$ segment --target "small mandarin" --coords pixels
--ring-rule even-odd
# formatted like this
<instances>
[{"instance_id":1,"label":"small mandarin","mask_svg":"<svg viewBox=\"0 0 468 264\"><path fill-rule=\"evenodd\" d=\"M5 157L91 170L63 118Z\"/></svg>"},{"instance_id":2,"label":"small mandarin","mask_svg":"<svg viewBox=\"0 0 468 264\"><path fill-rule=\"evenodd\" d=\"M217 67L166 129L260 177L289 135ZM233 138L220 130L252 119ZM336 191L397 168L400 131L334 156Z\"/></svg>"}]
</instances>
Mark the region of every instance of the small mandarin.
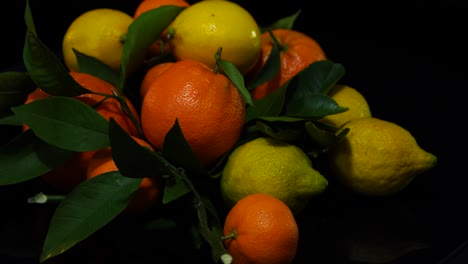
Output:
<instances>
[{"instance_id":1,"label":"small mandarin","mask_svg":"<svg viewBox=\"0 0 468 264\"><path fill-rule=\"evenodd\" d=\"M158 149L162 149L166 134L174 125L177 119L185 138L195 154L204 166L210 166L230 149L239 139L243 129L245 114L245 102L237 87L224 75L216 72L201 62L194 60L182 60L176 62L153 81L146 94L142 103L141 120L143 132L150 143Z\"/></svg>"},{"instance_id":2,"label":"small mandarin","mask_svg":"<svg viewBox=\"0 0 468 264\"><path fill-rule=\"evenodd\" d=\"M287 264L292 263L296 255L297 251L299 236L298 226L293 214L287 205L280 200L271 195L260 193L256 193L245 197L237 202L228 213L226 217L223 229L224 239L224 244L227 251L233 258L233 263L240 264L248 264L252 263L263 264Z\"/></svg>"}]
</instances>

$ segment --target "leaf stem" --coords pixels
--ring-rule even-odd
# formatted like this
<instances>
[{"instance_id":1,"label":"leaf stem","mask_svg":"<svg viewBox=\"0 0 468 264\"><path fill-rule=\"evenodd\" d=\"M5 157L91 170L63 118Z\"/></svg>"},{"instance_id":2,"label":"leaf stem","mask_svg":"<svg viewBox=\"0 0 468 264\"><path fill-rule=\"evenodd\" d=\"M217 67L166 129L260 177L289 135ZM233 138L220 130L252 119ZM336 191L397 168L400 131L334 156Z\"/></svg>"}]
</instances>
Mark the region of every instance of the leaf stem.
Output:
<instances>
[{"instance_id":1,"label":"leaf stem","mask_svg":"<svg viewBox=\"0 0 468 264\"><path fill-rule=\"evenodd\" d=\"M273 33L272 29L270 28L267 29L269 34L270 35L272 40L273 40L274 44L275 45L277 46L279 51L283 51L285 48L286 47L281 44Z\"/></svg>"},{"instance_id":2,"label":"leaf stem","mask_svg":"<svg viewBox=\"0 0 468 264\"><path fill-rule=\"evenodd\" d=\"M215 57L216 63L213 71L215 74L219 72L219 62L221 59L222 47L219 47L215 55Z\"/></svg>"},{"instance_id":3,"label":"leaf stem","mask_svg":"<svg viewBox=\"0 0 468 264\"><path fill-rule=\"evenodd\" d=\"M208 228L208 219L206 209L207 208L201 196L198 192L193 184L187 176L183 168L177 168L168 162L166 160L166 165L172 170L174 174L181 178L188 188L190 189L194 196L193 204L197 212L199 223L200 232L204 239L208 241L212 248L213 252L220 255L220 258L223 263L226 264L232 263L232 257L229 255L224 247L222 240L218 235L212 235L212 231Z\"/></svg>"},{"instance_id":4,"label":"leaf stem","mask_svg":"<svg viewBox=\"0 0 468 264\"><path fill-rule=\"evenodd\" d=\"M136 127L141 137L144 138L144 134L141 126L137 119L133 114L128 105L125 97L118 95L112 88L112 95L100 93L94 93L100 95L107 97L103 100L103 101L111 97L117 100L120 104L125 114L130 118L132 122Z\"/></svg>"},{"instance_id":5,"label":"leaf stem","mask_svg":"<svg viewBox=\"0 0 468 264\"><path fill-rule=\"evenodd\" d=\"M59 202L66 198L65 197L64 195L47 195L41 192L27 199L27 202L30 203L35 203L44 204L48 202Z\"/></svg>"}]
</instances>

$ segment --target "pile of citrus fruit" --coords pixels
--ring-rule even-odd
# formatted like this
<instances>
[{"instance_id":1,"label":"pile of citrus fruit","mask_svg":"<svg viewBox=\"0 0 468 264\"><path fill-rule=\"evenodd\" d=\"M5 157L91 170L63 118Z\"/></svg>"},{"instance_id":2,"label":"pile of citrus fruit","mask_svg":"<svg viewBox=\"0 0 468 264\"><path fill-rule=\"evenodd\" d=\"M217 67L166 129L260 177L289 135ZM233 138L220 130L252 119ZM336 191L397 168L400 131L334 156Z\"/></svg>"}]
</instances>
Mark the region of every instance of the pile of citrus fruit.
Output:
<instances>
[{"instance_id":1,"label":"pile of citrus fruit","mask_svg":"<svg viewBox=\"0 0 468 264\"><path fill-rule=\"evenodd\" d=\"M298 13L287 16L270 25L258 25L254 17L240 5L226 0L202 0L192 3L181 0L143 0L132 14L110 8L89 10L74 19L63 37L61 55L54 54L41 41L34 28L31 12L27 4L25 15L28 28L23 55L27 72L3 72L1 76L21 98L2 106L7 113L2 119L2 125L22 125L22 132L2 149L0 155L0 183L4 185L40 178L56 193L64 195L51 220L40 258L42 262L66 251L95 232L121 213L151 214L187 197L193 201L192 222L197 223L199 234L211 248L214 263L293 263L298 249L300 230L295 218L306 212L310 201L339 184L358 195L375 196L395 195L410 184L414 178L437 165L437 157L419 146L410 132L396 124L373 116L365 97L355 88L340 82L344 72L342 65L329 60L319 43L310 36L293 28Z\"/></svg>"}]
</instances>

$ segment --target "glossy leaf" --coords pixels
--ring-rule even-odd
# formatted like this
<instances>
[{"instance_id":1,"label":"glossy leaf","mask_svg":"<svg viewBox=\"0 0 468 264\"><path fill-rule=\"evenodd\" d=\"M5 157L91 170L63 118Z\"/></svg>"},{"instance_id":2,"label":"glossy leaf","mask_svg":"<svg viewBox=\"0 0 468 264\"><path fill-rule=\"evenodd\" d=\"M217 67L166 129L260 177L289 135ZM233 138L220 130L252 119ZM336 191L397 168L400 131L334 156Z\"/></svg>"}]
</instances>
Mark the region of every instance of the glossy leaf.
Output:
<instances>
[{"instance_id":1,"label":"glossy leaf","mask_svg":"<svg viewBox=\"0 0 468 264\"><path fill-rule=\"evenodd\" d=\"M301 123L300 126L296 126L291 123L274 122L268 123L260 120L256 122L256 126L259 131L264 134L282 141L292 142L300 139L304 133Z\"/></svg>"},{"instance_id":2,"label":"glossy leaf","mask_svg":"<svg viewBox=\"0 0 468 264\"><path fill-rule=\"evenodd\" d=\"M121 69L120 84L117 86L120 92L122 91L127 78L131 72L133 70L143 63L149 48L157 39L159 39L162 33L174 19L184 8L172 5L165 5L143 13L130 24L124 44L123 48Z\"/></svg>"},{"instance_id":3,"label":"glossy leaf","mask_svg":"<svg viewBox=\"0 0 468 264\"><path fill-rule=\"evenodd\" d=\"M52 95L74 96L89 92L88 90L80 86L71 76L66 68L50 49L44 45L40 39L37 36L32 15L28 1L26 5L25 14L25 22L27 26L27 29L23 51L23 62L31 78L37 87L39 87L48 93Z\"/></svg>"},{"instance_id":4,"label":"glossy leaf","mask_svg":"<svg viewBox=\"0 0 468 264\"><path fill-rule=\"evenodd\" d=\"M36 35L36 31L32 14L30 7L29 0L26 0L26 3L24 16L25 22L27 26L28 30L29 30L34 34Z\"/></svg>"},{"instance_id":5,"label":"glossy leaf","mask_svg":"<svg viewBox=\"0 0 468 264\"><path fill-rule=\"evenodd\" d=\"M328 115L334 114L341 113L348 110L348 108L342 107L337 104L332 98L326 95L318 93L313 93L309 94L304 94L305 97L297 98L293 101L289 101L285 109L285 115L289 116L298 117L310 118L318 120Z\"/></svg>"},{"instance_id":6,"label":"glossy leaf","mask_svg":"<svg viewBox=\"0 0 468 264\"><path fill-rule=\"evenodd\" d=\"M222 228L222 224L218 217L218 214L216 209L209 199L200 196L200 200L195 202L194 205L198 212L199 224L198 228L200 233L205 240L210 244L212 251L212 259L214 263L218 262L223 254L227 254L226 250L224 246L221 238L223 235Z\"/></svg>"},{"instance_id":7,"label":"glossy leaf","mask_svg":"<svg viewBox=\"0 0 468 264\"><path fill-rule=\"evenodd\" d=\"M0 148L0 177L0 185L5 185L14 184L32 179L45 173L56 167L72 157L72 152L55 147L48 144L37 138L31 130L27 130L17 136L11 141Z\"/></svg>"},{"instance_id":8,"label":"glossy leaf","mask_svg":"<svg viewBox=\"0 0 468 264\"><path fill-rule=\"evenodd\" d=\"M8 114L1 117L0 118L0 125L20 126L24 125L23 124L23 123L16 115L12 114Z\"/></svg>"},{"instance_id":9,"label":"glossy leaf","mask_svg":"<svg viewBox=\"0 0 468 264\"><path fill-rule=\"evenodd\" d=\"M86 55L87 54L82 53L75 49L72 49L77 59L78 66L81 72L88 73L99 78L104 80L116 86L118 85L119 81L119 76L114 70L104 63L98 59L94 57Z\"/></svg>"},{"instance_id":10,"label":"glossy leaf","mask_svg":"<svg viewBox=\"0 0 468 264\"><path fill-rule=\"evenodd\" d=\"M114 171L99 175L84 182L75 188L57 207L52 217L42 250L40 261L43 262L68 250L81 241L85 239L107 224L125 209L132 198L134 193L139 187L141 183L141 179L123 177L118 171Z\"/></svg>"},{"instance_id":11,"label":"glossy leaf","mask_svg":"<svg viewBox=\"0 0 468 264\"><path fill-rule=\"evenodd\" d=\"M287 100L284 114L291 116L319 119L328 115L340 113L345 111L348 109L338 105L332 98L326 95L331 88L335 86L337 82L341 79L344 74L344 68L340 65L328 60L323 60L312 63L291 80L291 87L288 92Z\"/></svg>"},{"instance_id":12,"label":"glossy leaf","mask_svg":"<svg viewBox=\"0 0 468 264\"><path fill-rule=\"evenodd\" d=\"M270 26L271 29L293 29L295 21L300 14L302 10L298 10L293 14L289 16L282 18L276 21L271 25Z\"/></svg>"},{"instance_id":13,"label":"glossy leaf","mask_svg":"<svg viewBox=\"0 0 468 264\"><path fill-rule=\"evenodd\" d=\"M66 97L52 96L45 99L39 99L24 105L13 107L12 110L24 123L30 127L39 138L51 145L68 150L80 152L94 150L109 146L108 129L108 123L106 119L89 106L75 99Z\"/></svg>"},{"instance_id":14,"label":"glossy leaf","mask_svg":"<svg viewBox=\"0 0 468 264\"><path fill-rule=\"evenodd\" d=\"M217 64L221 67L223 71L232 82L238 89L241 94L243 97L247 105L252 106L253 104L253 100L250 93L245 86L244 78L237 68L234 64L228 61L220 59L217 59Z\"/></svg>"},{"instance_id":15,"label":"glossy leaf","mask_svg":"<svg viewBox=\"0 0 468 264\"><path fill-rule=\"evenodd\" d=\"M160 154L151 150L146 147L142 146L137 142L125 131L121 128L112 117L109 122L109 133L110 145L112 149L112 156L115 163L122 175L133 178L154 177L161 177L164 175L170 175L171 173L167 165L168 163Z\"/></svg>"},{"instance_id":16,"label":"glossy leaf","mask_svg":"<svg viewBox=\"0 0 468 264\"><path fill-rule=\"evenodd\" d=\"M247 107L246 112L246 118L245 122L248 123L255 119L260 117L277 116L281 113L284 105L286 90L288 86L288 83L285 84L278 89L272 92L263 98L258 100L254 101L255 102L254 106Z\"/></svg>"},{"instance_id":17,"label":"glossy leaf","mask_svg":"<svg viewBox=\"0 0 468 264\"><path fill-rule=\"evenodd\" d=\"M191 192L191 191L186 184L186 183L180 176L176 175L168 176L165 180L164 190L162 202L163 204L167 204L180 198Z\"/></svg>"},{"instance_id":18,"label":"glossy leaf","mask_svg":"<svg viewBox=\"0 0 468 264\"><path fill-rule=\"evenodd\" d=\"M258 86L274 78L278 74L281 65L280 52L279 44L275 43L272 46L270 53L265 63L256 75L252 81L247 84L247 89L252 90Z\"/></svg>"},{"instance_id":19,"label":"glossy leaf","mask_svg":"<svg viewBox=\"0 0 468 264\"><path fill-rule=\"evenodd\" d=\"M317 146L317 148L314 152L315 156L335 145L341 141L349 131L349 128L343 129L337 134L335 133L339 130L334 131L331 128L327 129L323 128L326 124L319 125L321 123L307 122L305 124L305 129L307 133L311 139Z\"/></svg>"},{"instance_id":20,"label":"glossy leaf","mask_svg":"<svg viewBox=\"0 0 468 264\"><path fill-rule=\"evenodd\" d=\"M33 91L36 87L34 83L31 79L28 73L22 72L13 72L0 72L0 116L4 116L12 113L11 112L10 107L22 104L24 103L29 93Z\"/></svg>"},{"instance_id":21,"label":"glossy leaf","mask_svg":"<svg viewBox=\"0 0 468 264\"><path fill-rule=\"evenodd\" d=\"M308 94L313 93L317 93L328 94L329 90L343 77L345 73L345 69L341 64L333 62L329 60L323 60L321 61L317 61L313 63L300 72L297 77L298 87L299 87L295 92L295 97L302 97Z\"/></svg>"},{"instance_id":22,"label":"glossy leaf","mask_svg":"<svg viewBox=\"0 0 468 264\"><path fill-rule=\"evenodd\" d=\"M195 154L186 140L180 127L177 118L173 126L168 132L165 137L163 145L162 153L164 157L168 160L175 166L184 168L186 173L198 175L207 175L207 172L198 158Z\"/></svg>"}]
</instances>

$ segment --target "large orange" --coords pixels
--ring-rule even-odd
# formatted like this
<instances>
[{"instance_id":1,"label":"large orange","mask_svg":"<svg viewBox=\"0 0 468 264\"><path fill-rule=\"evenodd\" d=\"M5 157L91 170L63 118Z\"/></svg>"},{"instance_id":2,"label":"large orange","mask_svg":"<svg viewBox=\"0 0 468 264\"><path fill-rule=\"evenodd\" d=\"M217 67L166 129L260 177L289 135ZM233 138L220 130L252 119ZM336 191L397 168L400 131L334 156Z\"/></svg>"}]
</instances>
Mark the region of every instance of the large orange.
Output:
<instances>
[{"instance_id":1,"label":"large orange","mask_svg":"<svg viewBox=\"0 0 468 264\"><path fill-rule=\"evenodd\" d=\"M163 181L161 177L151 177L143 178L139 188L134 195L127 208L126 209L127 212L136 213L144 213L148 211L161 201L163 190ZM97 176L101 174L113 171L119 171L112 157L112 151L110 147L101 149L94 153L94 154L90 160L88 165L86 177L89 179ZM135 141L141 145L151 150L153 150L152 146L144 140L133 136L132 137Z\"/></svg>"},{"instance_id":2,"label":"large orange","mask_svg":"<svg viewBox=\"0 0 468 264\"><path fill-rule=\"evenodd\" d=\"M144 75L140 87L140 95L141 99L143 99L151 84L159 75L171 66L172 66L174 62L165 62L157 64L148 69Z\"/></svg>"},{"instance_id":3,"label":"large orange","mask_svg":"<svg viewBox=\"0 0 468 264\"><path fill-rule=\"evenodd\" d=\"M324 51L316 40L301 32L290 29L276 29L271 31L280 44L280 59L281 63L279 71L274 78L256 87L251 93L254 100L261 99L284 84L312 63L321 60L325 60L326 56ZM261 52L262 57L252 71L248 75L247 80L253 77L264 65L270 55L274 42L269 32L264 32L261 36L261 41L262 45Z\"/></svg>"},{"instance_id":4,"label":"large orange","mask_svg":"<svg viewBox=\"0 0 468 264\"><path fill-rule=\"evenodd\" d=\"M271 195L259 193L255 193L247 196L238 201L231 209L228 213L226 217L223 230L224 238L224 244L226 249L233 259L233 263L240 264L247 264L251 263L262 264L290 264L296 256L299 236L298 226L293 214L285 203Z\"/></svg>"},{"instance_id":5,"label":"large orange","mask_svg":"<svg viewBox=\"0 0 468 264\"><path fill-rule=\"evenodd\" d=\"M166 133L175 125L176 118L187 141L196 155L204 165L209 166L228 151L240 137L243 128L245 115L245 102L237 87L224 75L216 72L201 62L193 60L182 60L176 62L155 79L150 86L142 103L141 114L141 121L144 134L150 143L158 149L162 149Z\"/></svg>"},{"instance_id":6,"label":"large orange","mask_svg":"<svg viewBox=\"0 0 468 264\"><path fill-rule=\"evenodd\" d=\"M86 179L86 169L91 158L95 151L89 151L74 153L71 159L43 175L42 178L54 189L61 192L69 192L80 183ZM110 98L104 101L104 95L91 94L84 94L74 97L74 98L91 106L94 106L96 111L108 120L112 117L121 127L131 135L139 136L137 127L124 112L116 99ZM110 94L117 91L115 86L93 75L86 73L72 71L70 74L79 84L91 91L99 93ZM25 104L35 100L51 96L38 87L28 95ZM139 116L137 110L127 98L127 104L139 124ZM23 131L29 128L25 125L23 125Z\"/></svg>"},{"instance_id":7,"label":"large orange","mask_svg":"<svg viewBox=\"0 0 468 264\"><path fill-rule=\"evenodd\" d=\"M163 6L168 5L172 5L182 7L186 7L191 4L184 0L142 0L138 5L133 15L134 20L143 13L157 8ZM150 57L161 55L163 52L166 53L170 52L170 46L165 44L167 40L167 28L162 33L159 40L154 42L150 47L147 55ZM162 50L161 44L164 44L163 51Z\"/></svg>"}]
</instances>

